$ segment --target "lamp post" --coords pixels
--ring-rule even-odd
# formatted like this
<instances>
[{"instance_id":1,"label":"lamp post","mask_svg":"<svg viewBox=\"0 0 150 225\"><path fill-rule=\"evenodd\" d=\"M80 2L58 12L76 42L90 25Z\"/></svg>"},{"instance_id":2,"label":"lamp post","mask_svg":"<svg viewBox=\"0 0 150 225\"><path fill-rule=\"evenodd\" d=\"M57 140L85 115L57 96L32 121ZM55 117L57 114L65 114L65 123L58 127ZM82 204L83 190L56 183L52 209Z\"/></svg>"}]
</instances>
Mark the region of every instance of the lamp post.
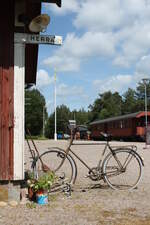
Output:
<instances>
[{"instance_id":1,"label":"lamp post","mask_svg":"<svg viewBox=\"0 0 150 225\"><path fill-rule=\"evenodd\" d=\"M45 105L43 105L43 137L45 137Z\"/></svg>"},{"instance_id":2,"label":"lamp post","mask_svg":"<svg viewBox=\"0 0 150 225\"><path fill-rule=\"evenodd\" d=\"M145 91L145 126L147 130L147 85L150 80L150 79L146 78L143 78L142 80L144 85Z\"/></svg>"},{"instance_id":3,"label":"lamp post","mask_svg":"<svg viewBox=\"0 0 150 225\"><path fill-rule=\"evenodd\" d=\"M56 105L56 72L55 70L54 79L54 101L55 115L55 127L54 140L57 141L57 118Z\"/></svg>"}]
</instances>

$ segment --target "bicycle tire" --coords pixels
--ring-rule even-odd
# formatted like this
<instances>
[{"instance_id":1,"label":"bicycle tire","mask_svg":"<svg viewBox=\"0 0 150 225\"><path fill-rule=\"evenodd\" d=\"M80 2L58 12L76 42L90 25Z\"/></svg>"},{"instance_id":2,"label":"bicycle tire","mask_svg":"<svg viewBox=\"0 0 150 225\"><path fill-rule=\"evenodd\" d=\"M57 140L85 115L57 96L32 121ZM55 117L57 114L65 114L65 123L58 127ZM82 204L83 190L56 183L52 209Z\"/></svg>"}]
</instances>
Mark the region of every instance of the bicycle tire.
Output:
<instances>
[{"instance_id":1,"label":"bicycle tire","mask_svg":"<svg viewBox=\"0 0 150 225\"><path fill-rule=\"evenodd\" d=\"M57 148L49 148L51 149L41 154L39 158L41 158L42 162L46 165L49 166L47 167L57 175L55 176L62 177L63 179L63 175L65 180L66 178L66 182L71 184L75 183L76 178L77 174L77 167L75 162L73 158L72 158L69 153L61 166L62 160L63 160L65 156L65 152L63 149ZM42 168L39 169L42 171Z\"/></svg>"},{"instance_id":2,"label":"bicycle tire","mask_svg":"<svg viewBox=\"0 0 150 225\"><path fill-rule=\"evenodd\" d=\"M138 184L140 181L142 174L142 162L140 157L136 152L131 149L116 149L118 150L114 150L114 154L120 162L123 167L124 167L125 171L121 172L119 172L119 166L112 153L109 153L106 157L103 162L102 168L104 176L104 179L110 187L116 190L130 190L136 188Z\"/></svg>"}]
</instances>

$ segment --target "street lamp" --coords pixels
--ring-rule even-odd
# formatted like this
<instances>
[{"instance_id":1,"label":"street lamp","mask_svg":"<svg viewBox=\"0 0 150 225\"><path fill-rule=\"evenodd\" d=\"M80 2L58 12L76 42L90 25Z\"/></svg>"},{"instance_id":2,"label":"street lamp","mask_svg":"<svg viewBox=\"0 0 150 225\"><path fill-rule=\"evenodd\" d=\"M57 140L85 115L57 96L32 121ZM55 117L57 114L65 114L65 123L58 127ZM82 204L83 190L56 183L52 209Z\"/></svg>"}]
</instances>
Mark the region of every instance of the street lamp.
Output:
<instances>
[{"instance_id":1,"label":"street lamp","mask_svg":"<svg viewBox=\"0 0 150 225\"><path fill-rule=\"evenodd\" d=\"M45 137L45 105L43 105L43 137Z\"/></svg>"},{"instance_id":2,"label":"street lamp","mask_svg":"<svg viewBox=\"0 0 150 225\"><path fill-rule=\"evenodd\" d=\"M150 79L146 78L144 78L142 79L145 89L145 126L147 130L147 85L150 80Z\"/></svg>"},{"instance_id":3,"label":"street lamp","mask_svg":"<svg viewBox=\"0 0 150 225\"><path fill-rule=\"evenodd\" d=\"M54 93L54 101L55 115L55 127L54 140L57 141L57 114L56 109L57 111L56 104L56 71L55 69L54 80L54 84L55 88Z\"/></svg>"}]
</instances>

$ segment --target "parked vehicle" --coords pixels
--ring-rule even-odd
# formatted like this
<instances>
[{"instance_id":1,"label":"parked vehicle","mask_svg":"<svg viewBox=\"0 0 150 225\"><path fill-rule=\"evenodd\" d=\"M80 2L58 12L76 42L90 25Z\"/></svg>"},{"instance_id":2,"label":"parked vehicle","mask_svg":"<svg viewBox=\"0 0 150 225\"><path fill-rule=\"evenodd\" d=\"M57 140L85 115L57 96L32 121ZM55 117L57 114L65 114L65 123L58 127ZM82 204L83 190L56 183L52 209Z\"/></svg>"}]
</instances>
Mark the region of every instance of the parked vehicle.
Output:
<instances>
[{"instance_id":1,"label":"parked vehicle","mask_svg":"<svg viewBox=\"0 0 150 225\"><path fill-rule=\"evenodd\" d=\"M62 133L58 133L57 135L57 139L63 139L63 134Z\"/></svg>"},{"instance_id":2,"label":"parked vehicle","mask_svg":"<svg viewBox=\"0 0 150 225\"><path fill-rule=\"evenodd\" d=\"M101 138L100 132L103 132L111 134L114 138L114 139L133 140L145 140L145 112L138 112L130 114L114 117L101 120L93 121L95 122L90 123L91 135L91 139L98 140ZM150 123L150 112L147 112L147 119L149 125Z\"/></svg>"},{"instance_id":3,"label":"parked vehicle","mask_svg":"<svg viewBox=\"0 0 150 225\"><path fill-rule=\"evenodd\" d=\"M70 135L68 134L64 134L63 137L65 139L69 139L70 137Z\"/></svg>"}]
</instances>

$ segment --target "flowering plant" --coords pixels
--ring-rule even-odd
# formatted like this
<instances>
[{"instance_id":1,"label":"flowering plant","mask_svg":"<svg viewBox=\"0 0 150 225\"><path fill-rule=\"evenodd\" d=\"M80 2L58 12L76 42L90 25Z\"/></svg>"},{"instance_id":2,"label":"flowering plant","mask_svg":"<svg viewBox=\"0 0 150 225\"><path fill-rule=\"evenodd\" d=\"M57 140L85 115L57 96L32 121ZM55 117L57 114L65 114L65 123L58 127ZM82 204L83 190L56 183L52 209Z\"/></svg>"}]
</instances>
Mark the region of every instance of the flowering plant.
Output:
<instances>
[{"instance_id":1,"label":"flowering plant","mask_svg":"<svg viewBox=\"0 0 150 225\"><path fill-rule=\"evenodd\" d=\"M29 187L33 189L32 190L35 192L40 191L49 191L53 183L55 182L56 178L55 174L52 172L49 172L45 173L37 179L29 179L27 182Z\"/></svg>"}]
</instances>

